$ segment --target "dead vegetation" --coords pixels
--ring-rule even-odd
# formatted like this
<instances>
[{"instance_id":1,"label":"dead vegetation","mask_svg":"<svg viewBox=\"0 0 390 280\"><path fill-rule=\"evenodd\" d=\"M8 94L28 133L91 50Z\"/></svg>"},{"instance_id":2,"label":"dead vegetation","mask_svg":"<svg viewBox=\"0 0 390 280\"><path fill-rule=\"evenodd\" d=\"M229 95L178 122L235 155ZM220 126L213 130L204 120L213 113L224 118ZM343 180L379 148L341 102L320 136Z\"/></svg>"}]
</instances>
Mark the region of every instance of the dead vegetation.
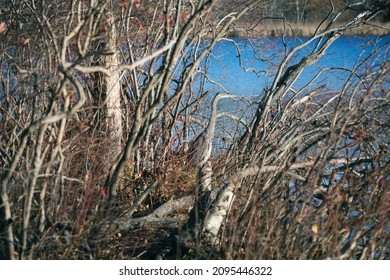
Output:
<instances>
[{"instance_id":1,"label":"dead vegetation","mask_svg":"<svg viewBox=\"0 0 390 280\"><path fill-rule=\"evenodd\" d=\"M1 5L0 30L0 150L0 259L327 259L389 259L389 108L389 60L383 59L389 52L389 42L375 44L360 57L353 69L321 69L318 78L299 88L296 82L304 70L326 55L326 50L342 35L366 25L389 6L379 5L373 9L364 9L347 23L337 21L343 10L335 10L311 37L285 54L272 77L272 84L246 103L254 112L246 123L240 118L218 110L218 100L224 96L234 97L225 92L222 81L211 81L205 61L211 59L214 45L243 30L235 22L249 13L262 11L263 1L246 1L235 14L225 14L213 6L213 1L160 1L141 8L139 1L67 1L55 0L63 8L60 12L43 2L33 8L22 0L13 6ZM321 73L341 73L346 77L338 90L331 89ZM222 117L231 120L232 138L222 140L216 128ZM315 42L315 47L298 61L292 59L297 52ZM257 24L256 33L267 32L267 28ZM21 44L15 38L29 35ZM246 25L246 35L254 32ZM215 146L223 140L224 149ZM206 88L212 82L214 89Z\"/></svg>"}]
</instances>

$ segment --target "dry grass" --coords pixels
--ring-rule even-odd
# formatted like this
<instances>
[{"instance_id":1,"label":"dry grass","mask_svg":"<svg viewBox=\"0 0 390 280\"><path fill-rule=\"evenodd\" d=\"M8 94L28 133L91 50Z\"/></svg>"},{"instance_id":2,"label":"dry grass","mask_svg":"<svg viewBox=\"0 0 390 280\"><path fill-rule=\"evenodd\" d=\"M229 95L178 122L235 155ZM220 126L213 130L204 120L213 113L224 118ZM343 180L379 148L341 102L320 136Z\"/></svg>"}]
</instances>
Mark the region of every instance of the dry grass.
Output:
<instances>
[{"instance_id":1,"label":"dry grass","mask_svg":"<svg viewBox=\"0 0 390 280\"><path fill-rule=\"evenodd\" d=\"M228 36L235 37L279 37L283 35L287 37L301 36L306 37L312 36L316 31L319 25L320 24L316 22L304 24L286 23L285 25L281 20L275 21L270 21L262 22L254 26L250 23L242 22L238 23L238 28L231 32ZM360 27L347 30L344 34L349 36L360 35L364 36L371 35L385 35L389 34L390 30L390 23L370 23L370 24L359 26ZM323 30L323 28L320 28L319 31ZM345 24L342 22L341 26ZM323 24L322 27L327 26ZM250 27L248 30L248 25Z\"/></svg>"}]
</instances>

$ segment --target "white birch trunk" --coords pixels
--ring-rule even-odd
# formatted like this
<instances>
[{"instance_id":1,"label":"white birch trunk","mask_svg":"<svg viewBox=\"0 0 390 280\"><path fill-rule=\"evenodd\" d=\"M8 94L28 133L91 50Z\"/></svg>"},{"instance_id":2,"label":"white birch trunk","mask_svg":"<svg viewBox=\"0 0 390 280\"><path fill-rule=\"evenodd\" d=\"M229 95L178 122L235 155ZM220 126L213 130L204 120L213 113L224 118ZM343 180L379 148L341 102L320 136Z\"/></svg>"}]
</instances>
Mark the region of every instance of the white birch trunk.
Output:
<instances>
[{"instance_id":1,"label":"white birch trunk","mask_svg":"<svg viewBox=\"0 0 390 280\"><path fill-rule=\"evenodd\" d=\"M223 223L225 220L234 198L234 191L238 188L241 183L242 179L249 176L253 176L263 171L257 167L249 167L242 170L223 182L219 188L212 190L217 193L216 197L205 218L204 222L203 231L202 235L203 241L209 244L214 247L216 247L219 245L220 241L218 233L221 228ZM211 196L214 197L213 193Z\"/></svg>"},{"instance_id":2,"label":"white birch trunk","mask_svg":"<svg viewBox=\"0 0 390 280\"><path fill-rule=\"evenodd\" d=\"M220 191L215 201L207 214L205 218L202 237L205 242L213 246L219 246L219 241L218 234L221 227L226 217L228 211L233 200L234 196L233 189L234 191L234 185L229 182L225 182Z\"/></svg>"}]
</instances>

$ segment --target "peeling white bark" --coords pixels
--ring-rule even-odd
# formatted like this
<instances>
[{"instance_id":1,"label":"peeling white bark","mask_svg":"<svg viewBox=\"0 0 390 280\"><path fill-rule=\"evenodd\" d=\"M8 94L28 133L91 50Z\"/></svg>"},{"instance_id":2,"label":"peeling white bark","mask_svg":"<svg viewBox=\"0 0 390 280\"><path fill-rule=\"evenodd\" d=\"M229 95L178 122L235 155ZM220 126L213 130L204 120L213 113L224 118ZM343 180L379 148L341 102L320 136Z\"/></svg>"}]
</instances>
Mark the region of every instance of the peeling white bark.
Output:
<instances>
[{"instance_id":1,"label":"peeling white bark","mask_svg":"<svg viewBox=\"0 0 390 280\"><path fill-rule=\"evenodd\" d=\"M225 182L223 186L211 208L207 214L204 223L203 233L202 236L205 241L213 246L217 246L219 242L218 233L226 217L228 210L229 209L234 197L233 191L235 187L231 182Z\"/></svg>"},{"instance_id":2,"label":"peeling white bark","mask_svg":"<svg viewBox=\"0 0 390 280\"><path fill-rule=\"evenodd\" d=\"M194 196L188 196L178 199L170 200L155 210L150 214L146 216L138 218L133 218L132 213L128 213L114 221L114 224L118 226L118 229L123 230L128 230L134 228L144 227L151 226L158 226L164 228L177 228L179 223L183 222L187 219L186 216L170 218L166 217L176 211L183 211L189 208L193 205L194 201Z\"/></svg>"}]
</instances>

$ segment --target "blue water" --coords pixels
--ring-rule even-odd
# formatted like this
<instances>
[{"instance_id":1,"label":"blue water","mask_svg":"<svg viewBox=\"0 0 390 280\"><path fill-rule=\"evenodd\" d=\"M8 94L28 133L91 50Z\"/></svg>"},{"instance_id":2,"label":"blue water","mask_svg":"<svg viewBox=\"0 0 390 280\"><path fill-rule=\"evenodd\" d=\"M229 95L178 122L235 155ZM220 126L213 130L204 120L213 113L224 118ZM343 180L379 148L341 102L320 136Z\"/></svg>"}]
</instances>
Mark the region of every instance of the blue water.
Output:
<instances>
[{"instance_id":1,"label":"blue water","mask_svg":"<svg viewBox=\"0 0 390 280\"><path fill-rule=\"evenodd\" d=\"M199 113L193 116L207 123L211 108L206 104L210 104L215 93L225 90L241 98L236 100L224 99L218 103L218 112L229 112L247 123L251 121L258 104L252 101L258 102L266 87L270 88L274 80L278 67L285 56L293 47L305 42L309 38L287 38L284 45L280 38L263 38L250 41L239 39L228 40L217 43L212 53L212 57L200 67L207 71L209 78L215 82L207 82L204 91L208 91L204 105ZM330 68L338 68L323 73L312 83L313 87L325 86L327 90L338 90L344 85L351 73L339 68L354 69L359 65L355 72L360 73L370 69L380 67L380 64L390 59L390 36L379 38L375 36L347 36L338 38L328 49L326 53L320 60L303 71L293 86L294 90L298 90L308 83L321 69ZM229 142L219 141L223 139L233 139L241 135L245 128L241 123L225 118L218 118L216 128L215 153L229 146ZM306 48L300 50L291 60L288 66L296 63L309 54L315 46L315 42ZM240 50L241 60L237 54L237 46ZM195 129L192 136L197 135L200 131ZM210 42L204 42L205 47Z\"/></svg>"},{"instance_id":2,"label":"blue water","mask_svg":"<svg viewBox=\"0 0 390 280\"><path fill-rule=\"evenodd\" d=\"M261 94L265 88L271 86L278 67L284 56L294 47L307 40L307 38L289 38L285 40L285 46L280 38L264 38L250 41L242 39L233 39L234 43L231 41L222 41L218 43L212 53L213 56L207 64L210 78L218 83L230 93L241 96L249 96ZM325 56L313 65L304 70L294 86L297 90L311 80L320 70L327 67L352 69L366 58L375 50L375 54L369 61L373 61L379 57L382 62L390 58L389 46L390 42L390 35L380 38L372 36L342 36L333 43L328 49ZM335 89L342 86L350 73L344 70L339 69L337 70L327 71L319 76L315 82L318 84L325 84L330 89ZM311 44L306 48L300 50L293 58L289 65L296 63L304 56L308 55L316 44ZM218 92L217 86L209 84L210 88L215 88ZM238 55L237 46L241 53L241 60Z\"/></svg>"}]
</instances>

